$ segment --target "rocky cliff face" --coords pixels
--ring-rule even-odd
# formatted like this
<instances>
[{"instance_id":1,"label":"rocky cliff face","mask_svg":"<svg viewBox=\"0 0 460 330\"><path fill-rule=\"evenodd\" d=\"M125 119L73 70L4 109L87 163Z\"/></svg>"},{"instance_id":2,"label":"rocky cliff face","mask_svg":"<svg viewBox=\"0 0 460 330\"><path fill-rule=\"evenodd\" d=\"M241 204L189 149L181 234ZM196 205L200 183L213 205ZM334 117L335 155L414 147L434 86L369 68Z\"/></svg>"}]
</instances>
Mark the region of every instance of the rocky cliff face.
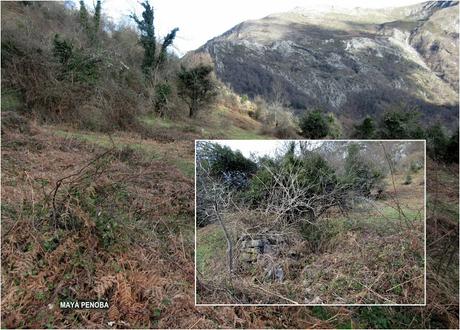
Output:
<instances>
[{"instance_id":1,"label":"rocky cliff face","mask_svg":"<svg viewBox=\"0 0 460 330\"><path fill-rule=\"evenodd\" d=\"M458 2L447 1L443 2L429 2L407 7L380 10L360 9L345 10L333 8L297 8L289 12L271 15L262 19L243 22L220 36L209 41L197 51L209 52L215 63L218 77L239 93L251 96L261 95L268 99L281 96L290 106L298 111L316 106L335 112L344 119L354 120L367 114L378 115L390 104L402 102L417 104L426 117L439 119L445 122L452 122L452 116L457 116L458 92L458 31L459 25Z\"/></svg>"}]
</instances>

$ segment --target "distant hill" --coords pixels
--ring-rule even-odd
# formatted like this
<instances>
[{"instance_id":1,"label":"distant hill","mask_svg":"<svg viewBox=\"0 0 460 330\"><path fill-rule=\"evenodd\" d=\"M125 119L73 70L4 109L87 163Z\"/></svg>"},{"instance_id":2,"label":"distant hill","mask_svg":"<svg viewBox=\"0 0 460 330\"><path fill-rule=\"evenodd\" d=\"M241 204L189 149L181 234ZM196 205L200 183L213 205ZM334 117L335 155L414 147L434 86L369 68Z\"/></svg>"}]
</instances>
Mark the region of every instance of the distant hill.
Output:
<instances>
[{"instance_id":1,"label":"distant hill","mask_svg":"<svg viewBox=\"0 0 460 330\"><path fill-rule=\"evenodd\" d=\"M368 115L379 116L389 105L402 102L419 106L425 119L438 119L448 124L454 122L451 118L458 116L458 38L459 18L457 1L424 2L407 7L380 9L342 9L331 7L296 8L292 11L270 15L261 19L242 22L220 36L210 40L195 52L209 52L215 63L218 77L232 87L236 92L253 97L260 95L268 99L281 98L298 112L317 106L336 113L346 123Z\"/></svg>"}]
</instances>

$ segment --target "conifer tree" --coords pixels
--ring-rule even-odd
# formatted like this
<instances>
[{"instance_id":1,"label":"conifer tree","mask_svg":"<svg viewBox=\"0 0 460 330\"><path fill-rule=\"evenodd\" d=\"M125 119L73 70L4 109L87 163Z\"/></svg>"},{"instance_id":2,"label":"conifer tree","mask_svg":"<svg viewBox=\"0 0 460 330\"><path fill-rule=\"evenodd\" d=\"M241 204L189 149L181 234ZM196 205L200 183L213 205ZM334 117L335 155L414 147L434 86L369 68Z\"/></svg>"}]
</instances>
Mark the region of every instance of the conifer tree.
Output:
<instances>
[{"instance_id":1,"label":"conifer tree","mask_svg":"<svg viewBox=\"0 0 460 330\"><path fill-rule=\"evenodd\" d=\"M87 34L90 28L89 23L89 15L84 2L83 0L80 0L80 8L79 15L80 23L84 29Z\"/></svg>"},{"instance_id":2,"label":"conifer tree","mask_svg":"<svg viewBox=\"0 0 460 330\"><path fill-rule=\"evenodd\" d=\"M130 16L136 23L141 35L140 42L144 50L144 58L141 67L144 74L148 80L151 76L153 70L154 74L157 69L164 61L166 59L167 49L174 41L178 28L173 29L166 37L160 49L158 56L157 55L157 42L155 34L154 19L154 10L147 0L141 3L144 10L142 14L142 19L138 18L134 13Z\"/></svg>"},{"instance_id":3,"label":"conifer tree","mask_svg":"<svg viewBox=\"0 0 460 330\"><path fill-rule=\"evenodd\" d=\"M160 66L166 59L167 52L167 48L172 45L173 42L179 29L178 28L174 28L170 33L168 33L164 40L162 45L160 51L157 61L157 66Z\"/></svg>"},{"instance_id":4,"label":"conifer tree","mask_svg":"<svg viewBox=\"0 0 460 330\"><path fill-rule=\"evenodd\" d=\"M80 10L79 14L80 18L80 22L87 36L90 41L91 45L94 45L97 41L98 34L100 29L101 16L102 6L101 0L97 0L95 8L94 15L92 19L92 24L90 21L89 16L90 16L83 0L80 0Z\"/></svg>"},{"instance_id":5,"label":"conifer tree","mask_svg":"<svg viewBox=\"0 0 460 330\"><path fill-rule=\"evenodd\" d=\"M330 129L328 124L328 120L320 109L316 109L307 113L300 119L300 123L299 125L301 129L301 133L303 137L314 139L318 139L326 137L330 133Z\"/></svg>"},{"instance_id":6,"label":"conifer tree","mask_svg":"<svg viewBox=\"0 0 460 330\"><path fill-rule=\"evenodd\" d=\"M101 7L101 0L98 0L95 7L95 13L93 18L94 24L94 32L97 34L99 30L100 26L101 14L102 5Z\"/></svg>"},{"instance_id":7,"label":"conifer tree","mask_svg":"<svg viewBox=\"0 0 460 330\"><path fill-rule=\"evenodd\" d=\"M372 118L368 117L367 117L361 122L363 123L354 126L354 131L352 135L353 138L364 139L371 139L375 137L376 126Z\"/></svg>"},{"instance_id":8,"label":"conifer tree","mask_svg":"<svg viewBox=\"0 0 460 330\"><path fill-rule=\"evenodd\" d=\"M100 28L101 16L101 8L102 10L101 0L98 0L96 3L94 16L93 17L93 25L91 33L91 43L94 45L97 41Z\"/></svg>"}]
</instances>

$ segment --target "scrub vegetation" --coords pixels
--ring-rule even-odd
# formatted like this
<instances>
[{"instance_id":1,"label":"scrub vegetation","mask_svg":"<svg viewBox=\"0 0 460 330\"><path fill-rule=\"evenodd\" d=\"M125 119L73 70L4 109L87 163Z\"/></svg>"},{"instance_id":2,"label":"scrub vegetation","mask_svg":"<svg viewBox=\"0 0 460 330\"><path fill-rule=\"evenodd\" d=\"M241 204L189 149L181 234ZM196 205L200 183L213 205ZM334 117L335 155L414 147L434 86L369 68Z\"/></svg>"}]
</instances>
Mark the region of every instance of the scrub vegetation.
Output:
<instances>
[{"instance_id":1,"label":"scrub vegetation","mask_svg":"<svg viewBox=\"0 0 460 330\"><path fill-rule=\"evenodd\" d=\"M424 304L424 150L422 142L297 142L291 141L273 152L273 156L264 156L250 160L228 147L210 142L198 142L197 149L197 278L199 284L197 294L201 303L268 304ZM413 180L407 183L409 172Z\"/></svg>"}]
</instances>

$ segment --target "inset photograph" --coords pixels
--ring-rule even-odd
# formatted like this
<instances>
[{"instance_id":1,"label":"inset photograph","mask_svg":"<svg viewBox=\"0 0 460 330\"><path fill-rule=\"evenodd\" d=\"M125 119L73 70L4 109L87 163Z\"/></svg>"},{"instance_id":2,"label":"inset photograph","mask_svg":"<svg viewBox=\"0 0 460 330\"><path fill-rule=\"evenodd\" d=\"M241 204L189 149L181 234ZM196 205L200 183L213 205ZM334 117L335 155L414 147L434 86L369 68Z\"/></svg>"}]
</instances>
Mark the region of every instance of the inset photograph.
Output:
<instances>
[{"instance_id":1,"label":"inset photograph","mask_svg":"<svg viewBox=\"0 0 460 330\"><path fill-rule=\"evenodd\" d=\"M358 140L263 140L197 140L195 144L196 162L196 305L425 305L425 253L426 249L425 220L425 140L380 141Z\"/></svg>"}]
</instances>

